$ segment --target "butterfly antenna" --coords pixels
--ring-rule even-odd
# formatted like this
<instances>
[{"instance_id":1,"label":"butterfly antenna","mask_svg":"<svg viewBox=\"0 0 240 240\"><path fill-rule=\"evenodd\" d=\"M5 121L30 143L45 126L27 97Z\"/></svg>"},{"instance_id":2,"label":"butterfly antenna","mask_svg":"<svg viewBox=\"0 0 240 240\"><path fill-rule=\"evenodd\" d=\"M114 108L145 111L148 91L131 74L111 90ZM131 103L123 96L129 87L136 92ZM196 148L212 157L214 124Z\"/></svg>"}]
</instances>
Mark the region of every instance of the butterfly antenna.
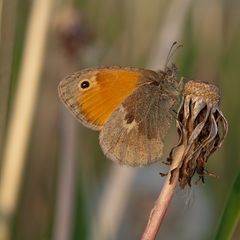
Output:
<instances>
[{"instance_id":1,"label":"butterfly antenna","mask_svg":"<svg viewBox=\"0 0 240 240\"><path fill-rule=\"evenodd\" d=\"M165 69L169 61L171 53L173 48L177 43L177 41L174 41L171 46L167 56L165 64Z\"/></svg>"},{"instance_id":2,"label":"butterfly antenna","mask_svg":"<svg viewBox=\"0 0 240 240\"><path fill-rule=\"evenodd\" d=\"M181 47L184 47L182 46L184 45L180 44L176 46L177 42L176 40L175 43L174 41L170 49L166 59L165 68L166 68L168 64L171 59L175 54L177 50Z\"/></svg>"}]
</instances>

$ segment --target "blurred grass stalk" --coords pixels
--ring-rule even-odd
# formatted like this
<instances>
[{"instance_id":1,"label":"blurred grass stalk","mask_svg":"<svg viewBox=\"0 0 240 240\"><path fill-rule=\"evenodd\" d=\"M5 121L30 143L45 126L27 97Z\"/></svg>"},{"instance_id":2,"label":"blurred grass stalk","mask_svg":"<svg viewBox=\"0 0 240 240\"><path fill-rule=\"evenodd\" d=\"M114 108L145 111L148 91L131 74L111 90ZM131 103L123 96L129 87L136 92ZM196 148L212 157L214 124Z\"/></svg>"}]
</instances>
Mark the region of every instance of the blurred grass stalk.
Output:
<instances>
[{"instance_id":1,"label":"blurred grass stalk","mask_svg":"<svg viewBox=\"0 0 240 240\"><path fill-rule=\"evenodd\" d=\"M231 190L221 219L215 239L216 240L228 240L233 239L234 232L236 229L238 223L239 225L240 219L240 171L233 185Z\"/></svg>"},{"instance_id":2,"label":"blurred grass stalk","mask_svg":"<svg viewBox=\"0 0 240 240\"><path fill-rule=\"evenodd\" d=\"M89 240L95 240L102 239L106 240L111 239L116 239L118 230L120 226L122 218L126 208L132 185L134 179L137 171L129 167L113 165L111 169L105 185L105 188L103 192L99 202L97 211L95 216L93 216L93 220L90 233Z\"/></svg>"},{"instance_id":3,"label":"blurred grass stalk","mask_svg":"<svg viewBox=\"0 0 240 240\"><path fill-rule=\"evenodd\" d=\"M0 107L1 111L0 120L0 167L2 162L2 153L4 142L4 136L6 132L7 120L8 105L8 101L10 90L11 67L13 56L14 40L15 34L16 17L17 7L17 0L6 1L0 0L0 87L1 91L0 98Z\"/></svg>"},{"instance_id":4,"label":"blurred grass stalk","mask_svg":"<svg viewBox=\"0 0 240 240\"><path fill-rule=\"evenodd\" d=\"M127 200L130 194L132 183L137 172L135 169L127 168L120 166L113 166L110 172L108 182L100 199L98 209L93 221L91 228L91 234L89 239L93 240L102 239L116 239L119 228L120 228L121 220L125 211L128 202ZM163 69L165 64L167 55L171 46L174 41L180 41L183 33L185 22L188 12L190 6L191 0L184 0L180 2L177 0L172 0L168 7L166 17L163 23L158 30L158 38L152 49L152 53L147 64L149 68Z\"/></svg>"},{"instance_id":5,"label":"blurred grass stalk","mask_svg":"<svg viewBox=\"0 0 240 240\"><path fill-rule=\"evenodd\" d=\"M157 41L152 50L148 64L151 69L164 69L166 62L167 56L169 52L171 45L174 41L178 41L179 44L182 37L184 30L185 22L192 0L184 0L180 1L176 0L172 0L168 5L168 8L165 20L158 32Z\"/></svg>"},{"instance_id":6,"label":"blurred grass stalk","mask_svg":"<svg viewBox=\"0 0 240 240\"><path fill-rule=\"evenodd\" d=\"M224 7L222 1L207 1L197 1L194 5L192 11L192 22L194 27L192 28L193 32L193 36L198 46L198 55L197 60L194 67L197 75L199 79L207 79L208 81L217 82L219 79L218 73L221 62L221 52L224 46L223 36L224 32L223 33L224 15ZM208 26L209 22L214 28Z\"/></svg>"},{"instance_id":7,"label":"blurred grass stalk","mask_svg":"<svg viewBox=\"0 0 240 240\"><path fill-rule=\"evenodd\" d=\"M74 222L73 218L74 214L74 210L75 182L75 176L76 162L75 164L76 156L76 123L70 114L63 108L62 115L62 131L60 157L59 170L57 188L56 206L55 210L53 228L53 240L68 240L72 239L73 233L73 228Z\"/></svg>"},{"instance_id":8,"label":"blurred grass stalk","mask_svg":"<svg viewBox=\"0 0 240 240\"><path fill-rule=\"evenodd\" d=\"M0 0L0 17L1 15L0 20L0 42L2 38L2 20L3 6L3 0Z\"/></svg>"},{"instance_id":9,"label":"blurred grass stalk","mask_svg":"<svg viewBox=\"0 0 240 240\"><path fill-rule=\"evenodd\" d=\"M40 79L41 71L44 59L45 49L50 16L53 3L54 0L35 0L33 2L27 33L22 63L20 71L17 90L6 138L6 143L5 148L3 151L3 163L0 182L0 211L1 215L0 230L0 240L6 240L10 238L11 228L11 221L16 208L19 190L25 162L25 157L29 140L36 101Z\"/></svg>"},{"instance_id":10,"label":"blurred grass stalk","mask_svg":"<svg viewBox=\"0 0 240 240\"><path fill-rule=\"evenodd\" d=\"M75 222L74 215L75 209L76 171L76 150L77 145L76 136L77 130L76 125L76 121L62 105L60 115L61 113L61 131L58 170L57 189L56 193L54 214L53 227L53 240L68 240L73 239L74 233L74 226ZM65 2L65 6L61 3L59 3L59 9L62 8L60 12L56 12L55 27L56 36L58 37L59 44L61 41L60 32L66 36L71 36L66 44L59 45L58 51L59 55L59 59L54 64L59 67L59 71L56 78L66 76L75 71L76 71L78 63L78 51L80 46L80 40L75 35L71 35L73 26L78 26L80 29L79 22L79 12L72 7L72 0L69 0ZM75 47L73 52L69 53L69 46L72 41L79 41L79 46Z\"/></svg>"}]
</instances>

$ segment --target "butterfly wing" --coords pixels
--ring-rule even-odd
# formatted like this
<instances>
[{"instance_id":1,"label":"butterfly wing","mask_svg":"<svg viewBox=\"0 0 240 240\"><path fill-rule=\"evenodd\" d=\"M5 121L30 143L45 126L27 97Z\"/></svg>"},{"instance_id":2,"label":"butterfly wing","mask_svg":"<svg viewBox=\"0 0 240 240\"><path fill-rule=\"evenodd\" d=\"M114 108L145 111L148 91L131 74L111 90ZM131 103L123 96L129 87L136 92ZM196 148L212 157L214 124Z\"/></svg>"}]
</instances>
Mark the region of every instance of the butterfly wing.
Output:
<instances>
[{"instance_id":1,"label":"butterfly wing","mask_svg":"<svg viewBox=\"0 0 240 240\"><path fill-rule=\"evenodd\" d=\"M113 67L111 68L85 69L85 70L78 72L67 77L61 81L58 88L60 97L66 106L80 122L89 127L96 130L100 130L114 110L126 99L126 97L139 87L139 83L144 79L146 75L156 74L154 71L134 68L125 68Z\"/></svg>"},{"instance_id":2,"label":"butterfly wing","mask_svg":"<svg viewBox=\"0 0 240 240\"><path fill-rule=\"evenodd\" d=\"M153 84L147 84L140 87L129 96L125 100L112 114L111 116L104 126L100 133L100 144L106 156L116 162L128 165L135 166L148 165L160 159L163 152L163 140L170 126L172 118L170 111L170 109L177 100L162 92L159 87Z\"/></svg>"}]
</instances>

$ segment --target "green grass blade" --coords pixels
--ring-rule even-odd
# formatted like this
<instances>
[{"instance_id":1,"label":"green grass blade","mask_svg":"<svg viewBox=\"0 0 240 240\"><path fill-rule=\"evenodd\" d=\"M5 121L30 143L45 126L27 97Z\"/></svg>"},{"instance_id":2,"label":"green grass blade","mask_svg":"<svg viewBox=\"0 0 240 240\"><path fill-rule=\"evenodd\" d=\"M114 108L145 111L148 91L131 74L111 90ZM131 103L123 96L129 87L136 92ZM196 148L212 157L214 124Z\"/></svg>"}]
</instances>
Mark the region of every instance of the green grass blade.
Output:
<instances>
[{"instance_id":1,"label":"green grass blade","mask_svg":"<svg viewBox=\"0 0 240 240\"><path fill-rule=\"evenodd\" d=\"M234 232L236 226L240 219L240 172L239 172L231 190L229 197L228 196L227 202L225 208L223 212L222 218L219 225L215 240L230 240Z\"/></svg>"}]
</instances>

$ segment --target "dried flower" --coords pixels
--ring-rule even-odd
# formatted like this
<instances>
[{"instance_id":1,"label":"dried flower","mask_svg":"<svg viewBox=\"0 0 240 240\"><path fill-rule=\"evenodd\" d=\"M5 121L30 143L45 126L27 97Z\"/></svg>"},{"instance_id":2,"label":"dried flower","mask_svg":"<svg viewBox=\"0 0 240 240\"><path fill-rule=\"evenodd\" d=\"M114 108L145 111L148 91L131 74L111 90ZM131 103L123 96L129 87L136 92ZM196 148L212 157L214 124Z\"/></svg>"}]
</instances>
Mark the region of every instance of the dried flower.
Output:
<instances>
[{"instance_id":1,"label":"dried flower","mask_svg":"<svg viewBox=\"0 0 240 240\"><path fill-rule=\"evenodd\" d=\"M204 175L213 175L204 168L210 155L220 147L227 133L228 127L227 122L219 108L220 98L219 90L215 85L204 82L196 81L189 81L185 86L183 100L178 111L177 120L177 126L179 137L179 143L171 152L168 160L171 165L174 153L174 151L180 146L184 146L184 152L181 161L177 163L173 169L172 167L170 183L176 173L178 174L179 187L183 188L187 185L191 186L191 180L196 172L199 176L199 180L204 181Z\"/></svg>"}]
</instances>

